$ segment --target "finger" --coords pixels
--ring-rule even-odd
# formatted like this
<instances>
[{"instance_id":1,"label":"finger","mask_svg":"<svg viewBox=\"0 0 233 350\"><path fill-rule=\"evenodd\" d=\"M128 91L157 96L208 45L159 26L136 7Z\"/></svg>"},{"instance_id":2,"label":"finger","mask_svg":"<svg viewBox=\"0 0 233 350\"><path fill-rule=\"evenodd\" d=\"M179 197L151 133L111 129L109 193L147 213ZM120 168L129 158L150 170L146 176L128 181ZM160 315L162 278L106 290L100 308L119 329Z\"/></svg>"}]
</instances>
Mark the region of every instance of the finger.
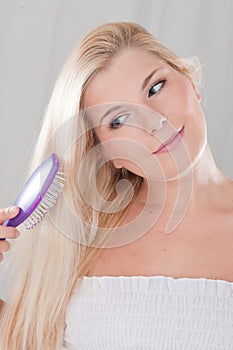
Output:
<instances>
[{"instance_id":1,"label":"finger","mask_svg":"<svg viewBox=\"0 0 233 350\"><path fill-rule=\"evenodd\" d=\"M1 241L0 244L0 252L2 253L8 251L10 248L10 243L9 242L5 240L6 241Z\"/></svg>"},{"instance_id":2,"label":"finger","mask_svg":"<svg viewBox=\"0 0 233 350\"><path fill-rule=\"evenodd\" d=\"M19 207L15 206L10 206L12 207L5 208L1 208L0 211L0 224L2 224L5 220L15 217L18 213L20 209Z\"/></svg>"},{"instance_id":3,"label":"finger","mask_svg":"<svg viewBox=\"0 0 233 350\"><path fill-rule=\"evenodd\" d=\"M0 227L0 238L7 238L14 239L18 237L20 233L17 229L13 227L1 226Z\"/></svg>"},{"instance_id":4,"label":"finger","mask_svg":"<svg viewBox=\"0 0 233 350\"><path fill-rule=\"evenodd\" d=\"M3 259L3 255L4 254L0 253L0 263Z\"/></svg>"}]
</instances>

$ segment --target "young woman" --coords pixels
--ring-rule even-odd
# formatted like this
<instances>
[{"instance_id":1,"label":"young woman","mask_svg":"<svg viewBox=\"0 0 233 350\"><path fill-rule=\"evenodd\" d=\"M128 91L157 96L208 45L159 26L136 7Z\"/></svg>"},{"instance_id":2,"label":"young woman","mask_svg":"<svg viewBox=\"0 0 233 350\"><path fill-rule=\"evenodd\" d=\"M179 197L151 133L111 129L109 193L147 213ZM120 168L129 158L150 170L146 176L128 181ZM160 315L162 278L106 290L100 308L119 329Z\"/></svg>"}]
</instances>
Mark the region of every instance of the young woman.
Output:
<instances>
[{"instance_id":1,"label":"young woman","mask_svg":"<svg viewBox=\"0 0 233 350\"><path fill-rule=\"evenodd\" d=\"M200 103L201 99L197 84L199 75L197 61L193 59L181 59L165 47L143 28L137 24L120 22L107 24L97 27L84 38L68 59L56 84L33 155L31 170L35 168L49 152L54 152L64 159L64 173L68 176L63 194L49 216L30 234L21 232L12 251L12 285L10 294L2 314L0 344L1 349L109 349L232 349L233 343L233 234L233 183L216 165L207 142L206 124Z\"/></svg>"}]
</instances>

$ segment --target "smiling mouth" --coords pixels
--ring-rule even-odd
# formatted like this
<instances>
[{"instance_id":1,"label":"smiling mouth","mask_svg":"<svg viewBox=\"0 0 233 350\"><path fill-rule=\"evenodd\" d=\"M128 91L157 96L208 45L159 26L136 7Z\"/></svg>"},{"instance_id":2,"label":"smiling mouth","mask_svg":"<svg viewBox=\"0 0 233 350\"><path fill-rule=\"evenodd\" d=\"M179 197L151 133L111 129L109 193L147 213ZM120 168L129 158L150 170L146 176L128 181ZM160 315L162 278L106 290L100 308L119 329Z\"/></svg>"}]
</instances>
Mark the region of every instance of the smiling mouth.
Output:
<instances>
[{"instance_id":1,"label":"smiling mouth","mask_svg":"<svg viewBox=\"0 0 233 350\"><path fill-rule=\"evenodd\" d=\"M154 154L166 152L175 147L180 141L182 136L183 136L184 130L184 126L183 126L179 129L180 130L175 133L163 144L154 152L152 153ZM169 147L170 146L172 147Z\"/></svg>"}]
</instances>

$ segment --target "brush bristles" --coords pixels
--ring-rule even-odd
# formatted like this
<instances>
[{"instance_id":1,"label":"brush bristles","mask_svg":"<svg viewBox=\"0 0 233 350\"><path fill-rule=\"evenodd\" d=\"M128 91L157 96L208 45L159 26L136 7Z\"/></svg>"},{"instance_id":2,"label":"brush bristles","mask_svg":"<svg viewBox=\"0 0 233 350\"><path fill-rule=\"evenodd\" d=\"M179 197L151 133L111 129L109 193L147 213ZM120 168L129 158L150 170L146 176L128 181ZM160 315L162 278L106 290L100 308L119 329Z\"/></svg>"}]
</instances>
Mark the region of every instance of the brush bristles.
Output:
<instances>
[{"instance_id":1,"label":"brush bristles","mask_svg":"<svg viewBox=\"0 0 233 350\"><path fill-rule=\"evenodd\" d=\"M65 175L59 168L59 170L56 175L47 192L41 202L29 217L25 220L24 225L28 230L32 229L33 228L37 225L52 208L61 194L62 193L65 182Z\"/></svg>"}]
</instances>

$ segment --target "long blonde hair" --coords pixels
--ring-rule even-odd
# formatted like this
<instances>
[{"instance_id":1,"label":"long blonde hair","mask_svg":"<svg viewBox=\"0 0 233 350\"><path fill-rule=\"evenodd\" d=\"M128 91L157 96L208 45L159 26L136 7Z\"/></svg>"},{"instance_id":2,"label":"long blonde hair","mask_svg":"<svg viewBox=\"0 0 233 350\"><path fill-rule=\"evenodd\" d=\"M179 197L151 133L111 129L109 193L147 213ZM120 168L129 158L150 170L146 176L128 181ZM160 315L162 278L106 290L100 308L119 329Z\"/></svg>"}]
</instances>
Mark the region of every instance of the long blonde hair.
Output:
<instances>
[{"instance_id":1,"label":"long blonde hair","mask_svg":"<svg viewBox=\"0 0 233 350\"><path fill-rule=\"evenodd\" d=\"M103 237L98 236L98 228L103 227L111 228L116 226L127 210L113 210L113 214L92 208L90 204L85 202L80 191L78 177L81 162L95 145L97 141L88 123L85 113L81 113L84 107L84 97L89 82L96 73L105 69L120 52L129 47L137 47L150 52L160 59L164 60L174 68L188 77L196 84L199 79L199 68L197 59L181 59L158 41L142 27L134 23L117 22L102 25L91 31L72 52L65 64L57 81L45 115L37 142L34 147L33 154L28 171L28 176L42 161L49 154L53 152L64 158L61 143L64 142L68 146L75 142L65 155L63 172L68 175L63 195L53 209L52 219L48 216L31 232L25 232L21 228L21 235L14 245L9 263L12 281L9 299L1 318L0 350L29 350L48 350L61 348L64 334L66 309L73 291L91 266L101 250L90 244L100 239L107 240L107 234ZM134 198L140 189L142 178L132 173L115 169L111 162L105 162L97 174L97 166L100 160L98 156L89 163L85 180L88 194L88 198L96 199L96 194L93 190L91 184L96 181L98 190L106 201L121 204L121 200L129 195L129 189L125 188L125 193L121 193L120 201L114 202L117 196L116 185L123 178L130 180L134 188ZM69 225L71 211L79 220L74 221ZM58 218L66 223L61 230L57 222ZM63 211L68 201L70 212Z\"/></svg>"}]
</instances>

